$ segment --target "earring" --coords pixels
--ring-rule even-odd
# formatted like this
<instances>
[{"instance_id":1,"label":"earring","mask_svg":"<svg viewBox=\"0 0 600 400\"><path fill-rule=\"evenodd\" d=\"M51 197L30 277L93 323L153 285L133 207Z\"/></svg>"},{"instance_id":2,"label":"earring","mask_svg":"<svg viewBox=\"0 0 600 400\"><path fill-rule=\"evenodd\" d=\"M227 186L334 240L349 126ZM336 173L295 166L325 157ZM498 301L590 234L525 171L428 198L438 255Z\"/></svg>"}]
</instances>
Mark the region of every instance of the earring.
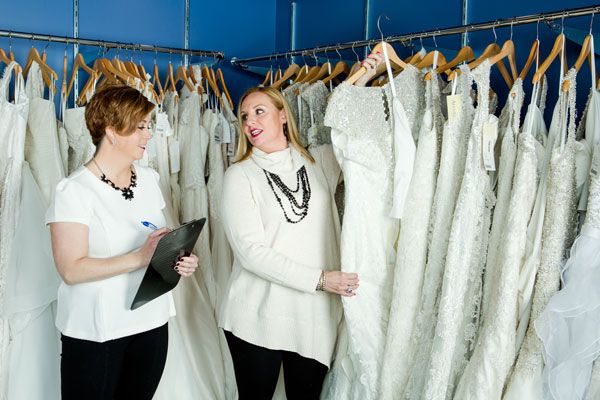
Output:
<instances>
[{"instance_id":1,"label":"earring","mask_svg":"<svg viewBox=\"0 0 600 400\"><path fill-rule=\"evenodd\" d=\"M287 139L289 135L288 134L288 126L286 121L283 125L283 129L284 135Z\"/></svg>"},{"instance_id":2,"label":"earring","mask_svg":"<svg viewBox=\"0 0 600 400\"><path fill-rule=\"evenodd\" d=\"M117 141L116 143L116 140L114 136L111 138L111 143L113 146L116 145Z\"/></svg>"}]
</instances>

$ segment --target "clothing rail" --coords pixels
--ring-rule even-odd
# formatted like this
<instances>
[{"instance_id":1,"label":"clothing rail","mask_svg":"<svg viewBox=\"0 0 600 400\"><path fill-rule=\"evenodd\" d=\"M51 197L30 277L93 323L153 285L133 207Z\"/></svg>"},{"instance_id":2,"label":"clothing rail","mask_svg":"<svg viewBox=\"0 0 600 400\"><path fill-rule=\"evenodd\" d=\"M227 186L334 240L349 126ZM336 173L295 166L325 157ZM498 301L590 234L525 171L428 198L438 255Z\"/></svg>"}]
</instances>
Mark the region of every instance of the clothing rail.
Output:
<instances>
[{"instance_id":1,"label":"clothing rail","mask_svg":"<svg viewBox=\"0 0 600 400\"><path fill-rule=\"evenodd\" d=\"M600 5L570 9L560 11L508 18L480 23L464 25L442 29L386 37L384 40L388 42L401 42L404 46L408 42L414 39L418 39L466 33L471 32L533 23L540 22L544 22L571 17L590 15L600 12ZM269 55L246 58L232 58L231 63L238 66L243 63L288 57L299 55L313 55L317 53L327 52L378 44L382 39L377 39L361 40L357 41L334 44L284 52Z\"/></svg>"},{"instance_id":2,"label":"clothing rail","mask_svg":"<svg viewBox=\"0 0 600 400\"><path fill-rule=\"evenodd\" d=\"M78 38L65 36L60 36L41 34L0 30L0 37L16 38L21 39L28 39L34 41L41 41L71 44L95 46L102 47L108 49L112 48L139 51L143 51L159 53L167 53L171 54L192 56L211 57L221 59L225 58L223 52L207 50L198 50L178 48L166 47L143 44L137 44L108 41L93 39Z\"/></svg>"}]
</instances>

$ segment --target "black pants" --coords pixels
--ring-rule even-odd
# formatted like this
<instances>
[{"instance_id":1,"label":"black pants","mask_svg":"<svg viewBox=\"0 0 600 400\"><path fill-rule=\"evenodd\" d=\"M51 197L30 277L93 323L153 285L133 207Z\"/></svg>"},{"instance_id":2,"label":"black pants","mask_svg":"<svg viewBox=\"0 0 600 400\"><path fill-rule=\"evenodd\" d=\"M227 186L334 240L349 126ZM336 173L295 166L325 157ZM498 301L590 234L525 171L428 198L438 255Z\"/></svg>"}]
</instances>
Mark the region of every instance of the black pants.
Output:
<instances>
[{"instance_id":1,"label":"black pants","mask_svg":"<svg viewBox=\"0 0 600 400\"><path fill-rule=\"evenodd\" d=\"M62 400L101 400L124 399L130 400L139 399L152 399L162 375L166 359L168 344L168 329L166 324L160 327L141 333L101 343L87 340L77 339L62 335L61 374L61 384Z\"/></svg>"},{"instance_id":2,"label":"black pants","mask_svg":"<svg viewBox=\"0 0 600 400\"><path fill-rule=\"evenodd\" d=\"M294 352L268 349L249 343L235 336L230 332L224 331L232 357L239 395L239 400L271 400L275 391L281 366L283 362L284 379L286 396L288 400L318 400L321 392L323 381L328 370L326 366L315 360L303 357Z\"/></svg>"}]
</instances>

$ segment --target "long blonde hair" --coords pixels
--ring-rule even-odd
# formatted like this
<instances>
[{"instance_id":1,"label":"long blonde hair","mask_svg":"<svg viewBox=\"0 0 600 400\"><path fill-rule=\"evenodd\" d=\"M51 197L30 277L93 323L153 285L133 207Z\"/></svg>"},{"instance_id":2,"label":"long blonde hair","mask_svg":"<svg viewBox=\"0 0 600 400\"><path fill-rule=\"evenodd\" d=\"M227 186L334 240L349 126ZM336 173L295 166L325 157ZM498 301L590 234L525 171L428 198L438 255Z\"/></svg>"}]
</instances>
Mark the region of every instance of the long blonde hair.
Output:
<instances>
[{"instance_id":1,"label":"long blonde hair","mask_svg":"<svg viewBox=\"0 0 600 400\"><path fill-rule=\"evenodd\" d=\"M311 155L300 143L298 130L291 110L287 102L279 90L269 87L252 87L245 92L241 97L238 104L238 121L240 125L240 132L235 160L235 162L239 162L249 158L252 152L252 146L244 133L243 122L241 116L241 107L244 100L250 95L257 92L266 94L270 99L273 104L279 111L284 110L287 122L284 125L284 132L292 146L306 159L314 163L315 161Z\"/></svg>"}]
</instances>

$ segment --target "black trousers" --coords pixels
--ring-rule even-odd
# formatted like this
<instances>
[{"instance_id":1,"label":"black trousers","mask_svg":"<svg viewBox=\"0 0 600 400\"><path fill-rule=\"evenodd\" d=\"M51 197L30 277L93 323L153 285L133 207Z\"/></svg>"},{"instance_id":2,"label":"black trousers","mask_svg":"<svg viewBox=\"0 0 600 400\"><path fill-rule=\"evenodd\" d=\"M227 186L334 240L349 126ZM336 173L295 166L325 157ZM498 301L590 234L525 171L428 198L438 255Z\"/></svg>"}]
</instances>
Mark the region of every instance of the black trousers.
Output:
<instances>
[{"instance_id":1,"label":"black trousers","mask_svg":"<svg viewBox=\"0 0 600 400\"><path fill-rule=\"evenodd\" d=\"M322 386L328 367L313 359L303 357L296 353L288 351L267 349L247 342L237 337L230 332L224 331L233 361L239 396L239 400L271 400L275 391L281 366L283 364L284 379L286 396L288 400L318 400L321 392Z\"/></svg>"},{"instance_id":2,"label":"black trousers","mask_svg":"<svg viewBox=\"0 0 600 400\"><path fill-rule=\"evenodd\" d=\"M166 324L160 327L148 331L102 343L74 338L62 335L61 374L61 384L62 400L101 400L124 399L130 400L139 399L152 399L162 375L166 359L168 344L168 329Z\"/></svg>"}]
</instances>

